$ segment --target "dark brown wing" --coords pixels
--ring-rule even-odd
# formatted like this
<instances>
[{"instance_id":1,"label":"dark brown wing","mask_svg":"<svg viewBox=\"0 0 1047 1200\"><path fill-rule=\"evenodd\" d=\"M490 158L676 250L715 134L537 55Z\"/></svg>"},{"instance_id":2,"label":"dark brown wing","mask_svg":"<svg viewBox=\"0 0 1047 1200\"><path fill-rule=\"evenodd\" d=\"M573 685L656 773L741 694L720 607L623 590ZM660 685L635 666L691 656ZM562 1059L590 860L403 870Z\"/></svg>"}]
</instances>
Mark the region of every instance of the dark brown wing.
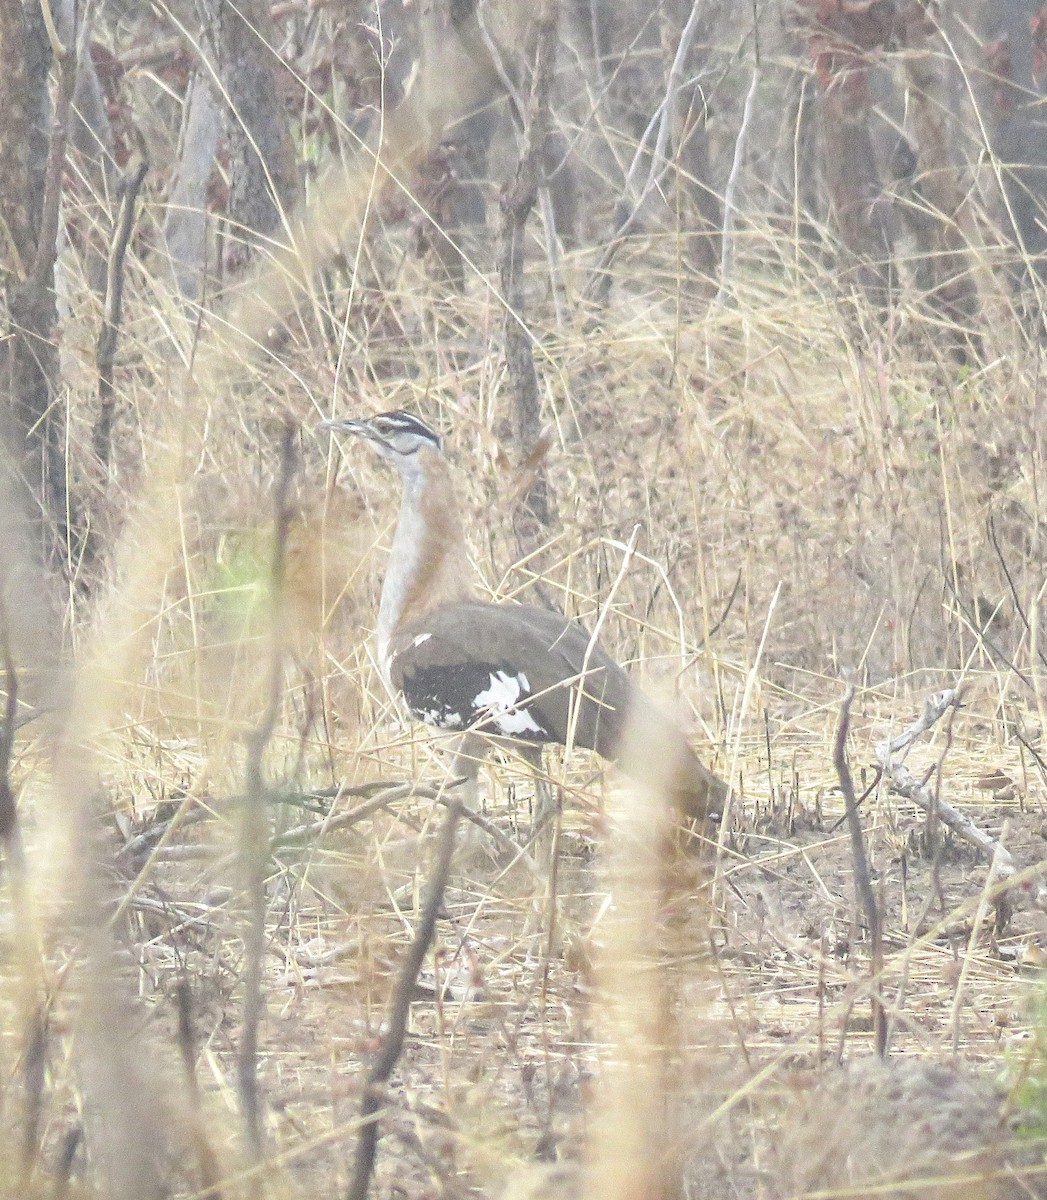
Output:
<instances>
[{"instance_id":1,"label":"dark brown wing","mask_svg":"<svg viewBox=\"0 0 1047 1200\"><path fill-rule=\"evenodd\" d=\"M397 635L391 645L390 679L417 718L440 728L478 730L528 741L565 743L573 730L573 744L594 750L605 758L616 758L635 688L626 674L580 626L555 613L531 606L486 604L477 602L440 607Z\"/></svg>"},{"instance_id":2,"label":"dark brown wing","mask_svg":"<svg viewBox=\"0 0 1047 1200\"><path fill-rule=\"evenodd\" d=\"M573 730L573 743L615 761L643 781L665 788L682 819L702 823L710 813L722 813L727 797L727 785L699 761L678 725L651 702L582 627L555 613L531 606L476 603L458 603L434 610L393 639L389 677L417 719L447 730L473 729L525 741L565 743Z\"/></svg>"}]
</instances>

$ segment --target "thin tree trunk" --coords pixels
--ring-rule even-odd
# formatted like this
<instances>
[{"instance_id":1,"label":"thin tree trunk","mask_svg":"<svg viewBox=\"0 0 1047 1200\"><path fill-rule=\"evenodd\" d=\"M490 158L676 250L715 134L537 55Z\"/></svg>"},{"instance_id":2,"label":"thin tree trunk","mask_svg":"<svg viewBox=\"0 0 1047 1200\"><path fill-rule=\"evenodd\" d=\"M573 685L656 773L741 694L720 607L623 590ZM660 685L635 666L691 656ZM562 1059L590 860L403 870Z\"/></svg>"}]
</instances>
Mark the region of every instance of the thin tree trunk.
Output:
<instances>
[{"instance_id":1,"label":"thin tree trunk","mask_svg":"<svg viewBox=\"0 0 1047 1200\"><path fill-rule=\"evenodd\" d=\"M192 79L184 113L178 165L168 199L164 230L175 283L181 295L188 300L199 300L203 292L208 260L208 184L213 170L221 129L221 115L206 75L198 72Z\"/></svg>"},{"instance_id":2,"label":"thin tree trunk","mask_svg":"<svg viewBox=\"0 0 1047 1200\"><path fill-rule=\"evenodd\" d=\"M913 182L926 205L930 219L919 222L915 228L925 234L917 249L931 276L932 286L924 301L942 321L952 354L963 362L970 350L978 357L981 339L976 327L979 309L974 260L970 244L967 211L968 184L964 182L953 157L948 128L949 114L946 75L947 49L930 18L926 16L921 5L912 4L906 17L907 49L904 59L911 100L909 112L917 144L918 178Z\"/></svg>"},{"instance_id":3,"label":"thin tree trunk","mask_svg":"<svg viewBox=\"0 0 1047 1200\"><path fill-rule=\"evenodd\" d=\"M882 189L870 127L872 108L870 85L872 64L895 40L895 5L889 4L824 5L815 0L792 0L789 26L807 41L819 83L819 113L825 178L840 245L839 261L841 280L866 298L875 309L886 311L894 286L892 211Z\"/></svg>"},{"instance_id":4,"label":"thin tree trunk","mask_svg":"<svg viewBox=\"0 0 1047 1200\"><path fill-rule=\"evenodd\" d=\"M526 225L541 186L545 145L550 132L550 101L557 48L559 0L542 0L535 26L535 54L521 154L514 179L504 192L500 271L500 282L505 305L505 351L512 395L512 427L518 454L523 459L528 459L539 445L542 421L538 379L533 356L532 335L526 321L526 301L524 274ZM542 530L550 524L552 507L544 462L533 463L533 480L514 517L518 543L523 554L531 553L543 542Z\"/></svg>"},{"instance_id":5,"label":"thin tree trunk","mask_svg":"<svg viewBox=\"0 0 1047 1200\"><path fill-rule=\"evenodd\" d=\"M822 81L821 126L824 169L841 248L840 263L842 280L862 293L875 309L886 311L893 288L893 239L887 202L883 199L869 123L871 112L868 84L868 64L862 62L849 64Z\"/></svg>"},{"instance_id":6,"label":"thin tree trunk","mask_svg":"<svg viewBox=\"0 0 1047 1200\"><path fill-rule=\"evenodd\" d=\"M0 0L0 232L7 328L2 350L2 385L6 391L5 433L9 460L15 476L13 494L23 493L26 519L45 562L63 557L70 532L64 449L64 421L56 403L59 373L58 351L53 337L57 318L54 278L59 201L67 120L75 72L75 45L68 46L53 128L48 129L48 74L52 53L38 3L23 5L22 0Z\"/></svg>"},{"instance_id":7,"label":"thin tree trunk","mask_svg":"<svg viewBox=\"0 0 1047 1200\"><path fill-rule=\"evenodd\" d=\"M1037 309L1045 307L1044 286L1047 282L1047 117L1045 113L1043 72L1036 69L1036 60L1047 44L1047 27L1038 0L978 0L982 18L973 24L985 40L979 47L986 79L981 89L985 96L992 148L998 160L1004 212L1001 222L1016 251L1009 269L1015 285L1030 285L1038 295Z\"/></svg>"},{"instance_id":8,"label":"thin tree trunk","mask_svg":"<svg viewBox=\"0 0 1047 1200\"><path fill-rule=\"evenodd\" d=\"M106 286L107 246L112 201L120 174L115 151L113 132L107 109L107 100L90 48L90 41L83 40L83 53L78 54L69 135L69 187L78 196L81 213L77 221L82 242L81 255L84 273L92 290L103 295ZM76 25L76 0L61 0L61 31L72 31Z\"/></svg>"},{"instance_id":9,"label":"thin tree trunk","mask_svg":"<svg viewBox=\"0 0 1047 1200\"><path fill-rule=\"evenodd\" d=\"M708 108L700 80L701 73L693 47L685 65L688 81L671 99L672 113L671 139L674 151L674 167L672 180L678 228L685 233L684 249L688 265L709 282L715 278L721 255L720 238L724 217L722 201L711 185L711 166L707 125ZM661 25L662 54L667 71L671 70L689 15L690 5L677 3L662 10ZM703 11L693 46L701 45L706 56L710 24L722 15L708 0L695 0L695 5L701 4Z\"/></svg>"}]
</instances>

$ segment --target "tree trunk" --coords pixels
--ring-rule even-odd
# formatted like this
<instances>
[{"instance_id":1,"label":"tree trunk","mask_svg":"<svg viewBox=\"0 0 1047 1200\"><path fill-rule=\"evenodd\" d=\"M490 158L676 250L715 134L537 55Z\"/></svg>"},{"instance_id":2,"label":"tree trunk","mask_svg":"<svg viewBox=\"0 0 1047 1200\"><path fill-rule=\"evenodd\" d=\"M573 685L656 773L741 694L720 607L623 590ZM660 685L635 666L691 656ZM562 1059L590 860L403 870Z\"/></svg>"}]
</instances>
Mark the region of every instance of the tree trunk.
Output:
<instances>
[{"instance_id":1,"label":"tree trunk","mask_svg":"<svg viewBox=\"0 0 1047 1200\"><path fill-rule=\"evenodd\" d=\"M893 289L893 235L891 206L883 193L870 125L872 110L870 83L872 65L895 41L896 14L894 0L873 0L852 4L824 4L817 0L794 0L787 6L789 29L807 41L819 84L819 115L825 180L840 245L839 260L842 281L862 294L875 309L886 311Z\"/></svg>"},{"instance_id":2,"label":"tree trunk","mask_svg":"<svg viewBox=\"0 0 1047 1200\"><path fill-rule=\"evenodd\" d=\"M518 454L524 461L538 455L531 468L532 481L513 518L521 553L530 554L542 544L542 530L552 521L549 488L540 446L541 423L539 384L533 356L531 332L525 320L526 304L524 277L526 223L542 186L546 144L550 130L550 94L552 89L557 48L559 0L542 0L535 26L535 55L521 153L514 178L504 192L500 272L500 283L505 304L505 353L512 394L512 426Z\"/></svg>"},{"instance_id":3,"label":"tree trunk","mask_svg":"<svg viewBox=\"0 0 1047 1200\"><path fill-rule=\"evenodd\" d=\"M222 90L226 108L224 116L229 160L230 188L227 215L237 247L229 256L229 266L236 271L246 263L249 245L279 234L299 195L299 180L281 84L282 66L275 52L275 31L267 0L197 0L204 23L204 34Z\"/></svg>"},{"instance_id":4,"label":"tree trunk","mask_svg":"<svg viewBox=\"0 0 1047 1200\"><path fill-rule=\"evenodd\" d=\"M168 198L164 229L171 266L179 293L188 300L198 301L202 296L208 263L208 188L215 161L221 129L221 116L208 79L204 73L198 72L191 80L183 117L179 160Z\"/></svg>"},{"instance_id":5,"label":"tree trunk","mask_svg":"<svg viewBox=\"0 0 1047 1200\"><path fill-rule=\"evenodd\" d=\"M721 252L721 237L724 215L720 197L711 185L711 168L707 127L708 111L705 94L700 84L699 59L707 54L711 26L721 14L709 6L703 14L702 22L686 64L687 83L671 98L674 106L671 137L674 154L670 199L675 198L677 228L683 233L685 256L689 266L702 278L714 282L719 267ZM691 3L706 3L706 0L693 0L684 4L677 3L663 8L661 20L662 55L668 77L689 13Z\"/></svg>"},{"instance_id":6,"label":"tree trunk","mask_svg":"<svg viewBox=\"0 0 1047 1200\"><path fill-rule=\"evenodd\" d=\"M1004 225L1017 251L1010 268L1017 285L1033 281L1047 282L1047 115L1045 117L1042 60L1047 52L1047 14L1039 0L984 0L982 67L991 82L987 89L992 147L1000 161L1005 203Z\"/></svg>"},{"instance_id":7,"label":"tree trunk","mask_svg":"<svg viewBox=\"0 0 1047 1200\"><path fill-rule=\"evenodd\" d=\"M919 3L910 4L905 21L907 52L904 59L911 100L909 114L917 146L917 175L913 185L925 204L925 214L931 218L916 224L919 256L931 279L931 288L923 300L942 321L952 354L965 362L969 348L978 356L981 338L975 327L979 309L974 262L970 247L966 200L969 190L953 157L948 127L951 118L948 102L946 70L948 48Z\"/></svg>"},{"instance_id":8,"label":"tree trunk","mask_svg":"<svg viewBox=\"0 0 1047 1200\"><path fill-rule=\"evenodd\" d=\"M827 186L840 244L841 279L864 295L874 308L885 311L893 289L893 241L889 210L882 191L869 124L871 111L868 84L868 65L852 62L839 71L833 70L823 76L820 108L823 158Z\"/></svg>"},{"instance_id":9,"label":"tree trunk","mask_svg":"<svg viewBox=\"0 0 1047 1200\"><path fill-rule=\"evenodd\" d=\"M72 71L64 71L65 112L60 107L55 129L48 133L48 72L52 53L36 0L23 7L22 0L0 0L0 234L7 337L2 342L2 385L6 391L4 426L8 462L14 476L9 495L23 497L22 520L27 521L44 562L63 557L70 532L64 449L64 418L56 402L59 366L54 334L57 313L54 286L55 239L65 131L57 126L67 113L72 89ZM49 171L49 151L60 160Z\"/></svg>"}]
</instances>

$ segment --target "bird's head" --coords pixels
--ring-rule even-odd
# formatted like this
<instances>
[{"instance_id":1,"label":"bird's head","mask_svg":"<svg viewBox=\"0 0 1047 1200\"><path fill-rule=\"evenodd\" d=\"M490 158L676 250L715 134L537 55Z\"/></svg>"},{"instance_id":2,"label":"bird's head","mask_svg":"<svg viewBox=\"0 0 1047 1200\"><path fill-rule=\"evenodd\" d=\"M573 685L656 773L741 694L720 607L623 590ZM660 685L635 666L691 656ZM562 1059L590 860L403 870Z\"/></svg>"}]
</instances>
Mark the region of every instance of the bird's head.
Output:
<instances>
[{"instance_id":1,"label":"bird's head","mask_svg":"<svg viewBox=\"0 0 1047 1200\"><path fill-rule=\"evenodd\" d=\"M343 418L323 421L318 428L349 433L366 441L386 460L403 473L416 469L418 451L425 449L434 450L439 453L442 449L441 437L418 417L403 410L395 410L367 418Z\"/></svg>"}]
</instances>

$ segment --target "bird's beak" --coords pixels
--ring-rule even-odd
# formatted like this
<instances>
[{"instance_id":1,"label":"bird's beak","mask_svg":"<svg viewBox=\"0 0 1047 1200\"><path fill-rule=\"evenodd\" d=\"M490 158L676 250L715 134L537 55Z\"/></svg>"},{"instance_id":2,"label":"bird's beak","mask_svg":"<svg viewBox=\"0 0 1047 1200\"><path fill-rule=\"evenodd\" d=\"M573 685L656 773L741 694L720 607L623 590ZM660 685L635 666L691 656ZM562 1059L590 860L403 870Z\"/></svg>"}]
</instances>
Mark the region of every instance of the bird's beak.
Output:
<instances>
[{"instance_id":1,"label":"bird's beak","mask_svg":"<svg viewBox=\"0 0 1047 1200\"><path fill-rule=\"evenodd\" d=\"M337 418L322 421L315 427L317 431L325 430L333 432L343 432L370 439L374 437L368 420L350 418Z\"/></svg>"}]
</instances>

